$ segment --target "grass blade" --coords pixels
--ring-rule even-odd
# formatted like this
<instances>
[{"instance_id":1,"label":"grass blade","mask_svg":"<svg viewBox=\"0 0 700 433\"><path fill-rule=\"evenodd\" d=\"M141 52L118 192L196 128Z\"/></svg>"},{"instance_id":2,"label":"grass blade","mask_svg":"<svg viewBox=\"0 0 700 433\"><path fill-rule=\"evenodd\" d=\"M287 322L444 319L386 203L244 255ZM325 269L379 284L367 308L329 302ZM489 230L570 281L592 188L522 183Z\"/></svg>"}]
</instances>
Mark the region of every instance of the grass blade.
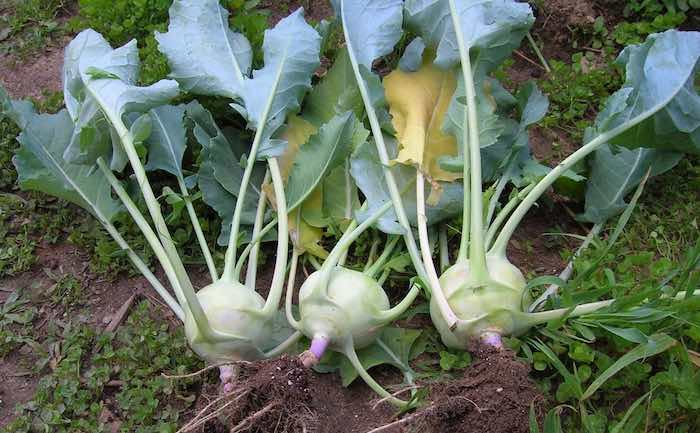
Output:
<instances>
[{"instance_id":1,"label":"grass blade","mask_svg":"<svg viewBox=\"0 0 700 433\"><path fill-rule=\"evenodd\" d=\"M650 336L647 343L638 346L627 353L620 358L611 366L595 379L582 395L581 400L584 400L590 397L610 378L623 369L636 361L656 355L665 351L676 344L676 340L665 334L655 334Z\"/></svg>"}]
</instances>

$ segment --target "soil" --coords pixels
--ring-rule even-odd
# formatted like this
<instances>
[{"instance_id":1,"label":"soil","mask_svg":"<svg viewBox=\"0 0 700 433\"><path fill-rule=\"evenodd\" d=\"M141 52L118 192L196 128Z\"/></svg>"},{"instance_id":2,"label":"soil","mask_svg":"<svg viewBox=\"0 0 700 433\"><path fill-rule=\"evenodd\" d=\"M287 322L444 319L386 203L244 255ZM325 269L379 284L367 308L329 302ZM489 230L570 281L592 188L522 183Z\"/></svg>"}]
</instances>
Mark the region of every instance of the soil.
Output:
<instances>
[{"instance_id":1,"label":"soil","mask_svg":"<svg viewBox=\"0 0 700 433\"><path fill-rule=\"evenodd\" d=\"M0 55L0 83L13 98L40 98L47 92L51 93L62 90L62 84L61 80L64 52L64 46L69 42L68 38L55 42L46 49L43 55L31 57L24 61L20 61L16 57L9 55Z\"/></svg>"},{"instance_id":2,"label":"soil","mask_svg":"<svg viewBox=\"0 0 700 433\"><path fill-rule=\"evenodd\" d=\"M529 433L529 409L534 405L537 414L541 414L546 400L528 377L531 368L516 359L512 351L495 349L484 345L477 345L469 351L476 357L476 362L466 370L463 377L454 381L435 386L431 394L432 403L416 415L417 423L424 427L420 431L435 433Z\"/></svg>"},{"instance_id":3,"label":"soil","mask_svg":"<svg viewBox=\"0 0 700 433\"><path fill-rule=\"evenodd\" d=\"M283 18L295 11L300 7L304 7L304 15L307 19L315 22L319 22L324 19L330 19L333 15L333 10L329 0L313 0L291 1L285 2L273 0L266 0L261 3L261 7L271 11L270 22L273 25Z\"/></svg>"},{"instance_id":4,"label":"soil","mask_svg":"<svg viewBox=\"0 0 700 433\"><path fill-rule=\"evenodd\" d=\"M309 433L365 433L388 422L394 411L388 404L380 404L375 407L370 404L372 399L363 383L344 389L336 375L320 375L304 367L296 357L285 356L276 359L241 365L236 389L200 414L212 416L216 413L216 418L200 426L200 431L207 432L231 431Z\"/></svg>"}]
</instances>

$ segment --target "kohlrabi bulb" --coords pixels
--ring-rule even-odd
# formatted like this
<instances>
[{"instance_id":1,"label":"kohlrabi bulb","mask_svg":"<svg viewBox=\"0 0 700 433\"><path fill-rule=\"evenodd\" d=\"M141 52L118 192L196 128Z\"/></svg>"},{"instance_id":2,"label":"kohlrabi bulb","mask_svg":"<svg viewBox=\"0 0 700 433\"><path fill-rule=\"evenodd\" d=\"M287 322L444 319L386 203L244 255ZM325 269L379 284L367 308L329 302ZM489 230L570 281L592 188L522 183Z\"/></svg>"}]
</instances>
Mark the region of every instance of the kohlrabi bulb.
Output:
<instances>
[{"instance_id":1,"label":"kohlrabi bulb","mask_svg":"<svg viewBox=\"0 0 700 433\"><path fill-rule=\"evenodd\" d=\"M525 305L529 305L529 296L524 289L526 282L519 269L503 258L494 256L487 256L488 284L481 286L474 281L469 261L458 262L444 272L440 279L440 285L451 308L461 322L457 329L451 331L441 314L434 297L432 297L430 307L431 317L445 344L450 347L465 349L471 338L478 338L485 333L494 333L502 335L509 335L517 329L516 319L512 313L521 313Z\"/></svg>"},{"instance_id":2,"label":"kohlrabi bulb","mask_svg":"<svg viewBox=\"0 0 700 433\"><path fill-rule=\"evenodd\" d=\"M200 333L191 314L187 314L185 322L185 332L191 348L201 357L211 363L217 363L242 360L254 360L262 358L261 348L268 345L273 331L271 321L265 319L255 312L262 309L265 303L264 299L255 291L238 282L217 281L197 292L197 296L211 327L217 331L242 337L242 339L233 339L229 341L215 342L207 341Z\"/></svg>"},{"instance_id":3,"label":"kohlrabi bulb","mask_svg":"<svg viewBox=\"0 0 700 433\"><path fill-rule=\"evenodd\" d=\"M323 296L320 286L322 275L320 271L315 272L306 279L299 292L299 308L302 332L309 337L323 336L329 340L330 346L338 348L351 336L355 347L360 348L371 344L376 338L384 323L378 320L379 312L389 308L389 301L387 295L377 281L361 272L339 267L332 269L327 289L327 296Z\"/></svg>"}]
</instances>

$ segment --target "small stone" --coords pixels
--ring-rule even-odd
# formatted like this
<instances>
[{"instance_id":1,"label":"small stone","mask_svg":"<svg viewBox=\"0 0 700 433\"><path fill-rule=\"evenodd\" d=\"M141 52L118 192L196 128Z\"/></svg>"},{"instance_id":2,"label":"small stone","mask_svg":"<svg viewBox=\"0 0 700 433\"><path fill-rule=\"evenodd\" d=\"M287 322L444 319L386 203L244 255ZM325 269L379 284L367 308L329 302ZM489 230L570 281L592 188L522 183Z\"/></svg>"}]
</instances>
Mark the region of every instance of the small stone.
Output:
<instances>
[{"instance_id":1,"label":"small stone","mask_svg":"<svg viewBox=\"0 0 700 433\"><path fill-rule=\"evenodd\" d=\"M288 380L288 386L292 386L293 384L291 380Z\"/></svg>"},{"instance_id":2,"label":"small stone","mask_svg":"<svg viewBox=\"0 0 700 433\"><path fill-rule=\"evenodd\" d=\"M502 393L503 389L504 388L500 387L496 389L496 392L500 393L501 391Z\"/></svg>"}]
</instances>

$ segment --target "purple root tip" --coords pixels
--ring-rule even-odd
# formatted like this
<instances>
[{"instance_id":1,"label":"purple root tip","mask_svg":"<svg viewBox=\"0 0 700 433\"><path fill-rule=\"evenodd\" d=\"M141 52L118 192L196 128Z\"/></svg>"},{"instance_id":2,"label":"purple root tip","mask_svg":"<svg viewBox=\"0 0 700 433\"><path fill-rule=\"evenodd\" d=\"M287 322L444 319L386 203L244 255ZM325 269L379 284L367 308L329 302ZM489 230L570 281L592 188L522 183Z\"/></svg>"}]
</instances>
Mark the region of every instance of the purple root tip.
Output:
<instances>
[{"instance_id":1,"label":"purple root tip","mask_svg":"<svg viewBox=\"0 0 700 433\"><path fill-rule=\"evenodd\" d=\"M229 383L225 383L223 387L224 393L228 394L234 391L234 386L232 383L228 382Z\"/></svg>"},{"instance_id":2,"label":"purple root tip","mask_svg":"<svg viewBox=\"0 0 700 433\"><path fill-rule=\"evenodd\" d=\"M484 332L481 336L481 340L483 343L499 349L503 349L503 343L500 334L493 332Z\"/></svg>"},{"instance_id":3,"label":"purple root tip","mask_svg":"<svg viewBox=\"0 0 700 433\"><path fill-rule=\"evenodd\" d=\"M309 351L318 359L320 360L325 352L328 346L330 341L328 337L323 335L318 335L313 337Z\"/></svg>"}]
</instances>

